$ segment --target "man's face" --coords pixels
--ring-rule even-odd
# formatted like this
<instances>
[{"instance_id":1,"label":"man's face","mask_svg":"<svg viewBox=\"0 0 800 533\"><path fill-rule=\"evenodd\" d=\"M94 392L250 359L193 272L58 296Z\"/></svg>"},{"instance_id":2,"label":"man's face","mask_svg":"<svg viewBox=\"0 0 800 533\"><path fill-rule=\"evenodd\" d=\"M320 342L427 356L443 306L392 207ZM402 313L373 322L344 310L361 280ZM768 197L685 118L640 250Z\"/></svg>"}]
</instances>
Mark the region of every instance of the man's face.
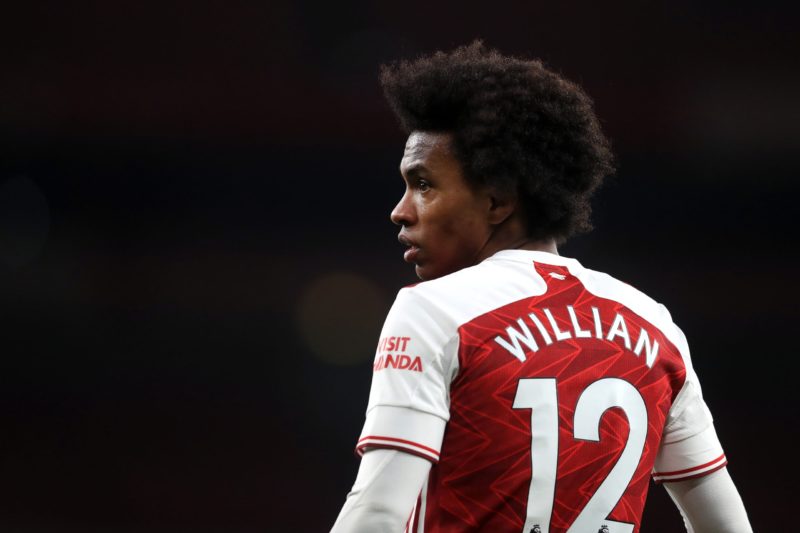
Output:
<instances>
[{"instance_id":1,"label":"man's face","mask_svg":"<svg viewBox=\"0 0 800 533\"><path fill-rule=\"evenodd\" d=\"M406 190L400 201L391 213L391 220L402 227L399 236L400 242L409 247L404 256L405 261L414 264L418 278L425 280L433 279L475 264L484 259L482 252L492 233L488 218L491 198L485 191L476 190L466 182L460 163L451 150L451 134L414 131L408 138L400 167Z\"/></svg>"}]
</instances>

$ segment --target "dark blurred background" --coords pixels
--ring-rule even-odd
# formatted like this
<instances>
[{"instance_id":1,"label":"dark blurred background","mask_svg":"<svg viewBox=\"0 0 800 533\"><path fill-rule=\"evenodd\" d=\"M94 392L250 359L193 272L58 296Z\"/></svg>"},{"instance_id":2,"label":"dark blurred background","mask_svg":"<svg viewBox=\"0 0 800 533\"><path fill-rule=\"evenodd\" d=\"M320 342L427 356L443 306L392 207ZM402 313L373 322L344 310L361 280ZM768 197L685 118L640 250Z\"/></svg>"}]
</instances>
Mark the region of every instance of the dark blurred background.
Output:
<instances>
[{"instance_id":1,"label":"dark blurred background","mask_svg":"<svg viewBox=\"0 0 800 533\"><path fill-rule=\"evenodd\" d=\"M414 280L387 215L403 190L397 169L404 140L380 94L376 73L381 62L467 43L477 37L506 53L538 57L588 90L614 146L620 169L596 197L595 232L567 243L561 253L627 281L667 305L687 338L736 481L757 531L780 531L797 493L795 464L798 301L796 219L800 108L796 9L769 2L482 3L234 2L27 2L3 7L0 24L0 528L16 532L327 532L359 467L352 450L364 417L375 341L395 291ZM644 519L645 532L680 532L683 522L660 487L653 488Z\"/></svg>"}]
</instances>

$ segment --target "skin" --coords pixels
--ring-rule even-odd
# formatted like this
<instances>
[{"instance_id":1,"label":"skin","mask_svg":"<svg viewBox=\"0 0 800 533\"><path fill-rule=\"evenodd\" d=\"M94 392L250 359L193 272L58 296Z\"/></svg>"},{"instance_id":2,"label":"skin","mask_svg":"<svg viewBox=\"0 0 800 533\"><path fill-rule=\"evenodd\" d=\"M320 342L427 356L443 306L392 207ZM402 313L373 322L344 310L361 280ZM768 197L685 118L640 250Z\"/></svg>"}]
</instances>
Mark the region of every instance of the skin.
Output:
<instances>
[{"instance_id":1,"label":"skin","mask_svg":"<svg viewBox=\"0 0 800 533\"><path fill-rule=\"evenodd\" d=\"M452 135L446 132L414 131L409 135L399 169L406 186L405 192L391 214L391 220L402 228L397 239L407 247L404 257L405 261L414 264L417 276L423 280L431 280L479 263L499 251L507 249L528 249L557 253L555 240L532 240L526 234L523 214L515 199L502 198L490 187L479 188L471 185L465 179L462 167L451 148Z\"/></svg>"}]
</instances>

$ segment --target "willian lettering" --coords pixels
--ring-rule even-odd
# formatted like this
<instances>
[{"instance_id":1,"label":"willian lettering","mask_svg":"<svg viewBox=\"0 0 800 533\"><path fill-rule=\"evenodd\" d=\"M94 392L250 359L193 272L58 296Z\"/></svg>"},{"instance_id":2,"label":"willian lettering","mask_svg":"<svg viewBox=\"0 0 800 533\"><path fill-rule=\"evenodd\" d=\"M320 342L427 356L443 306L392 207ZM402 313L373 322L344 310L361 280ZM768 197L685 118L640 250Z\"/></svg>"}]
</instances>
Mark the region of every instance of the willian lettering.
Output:
<instances>
[{"instance_id":1,"label":"willian lettering","mask_svg":"<svg viewBox=\"0 0 800 533\"><path fill-rule=\"evenodd\" d=\"M607 331L603 329L604 322L597 307L591 307L592 318L579 318L573 306L567 305L563 312L554 314L550 309L543 309L544 320L534 312L517 318L515 322L506 327L506 336L499 335L495 337L494 341L522 362L526 361L526 352L537 352L540 348L540 341L546 345L570 339L582 339L593 338L618 343L638 357L644 352L646 365L651 368L659 351L659 342L643 327L631 330L623 314L616 312ZM639 333L634 344L632 334ZM558 321L558 317L562 318L560 327ZM565 327L565 323L570 325Z\"/></svg>"}]
</instances>

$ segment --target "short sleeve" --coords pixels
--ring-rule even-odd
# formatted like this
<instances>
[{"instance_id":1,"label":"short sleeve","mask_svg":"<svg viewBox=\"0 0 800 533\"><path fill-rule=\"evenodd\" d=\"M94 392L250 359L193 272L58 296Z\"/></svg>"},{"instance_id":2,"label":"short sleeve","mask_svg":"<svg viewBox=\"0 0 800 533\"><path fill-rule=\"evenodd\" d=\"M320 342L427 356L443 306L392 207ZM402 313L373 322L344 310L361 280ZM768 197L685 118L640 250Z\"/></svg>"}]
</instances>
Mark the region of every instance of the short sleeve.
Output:
<instances>
[{"instance_id":1,"label":"short sleeve","mask_svg":"<svg viewBox=\"0 0 800 533\"><path fill-rule=\"evenodd\" d=\"M413 289L402 289L386 319L378 344L373 365L373 377L365 423L356 448L358 455L371 448L391 448L421 456L433 462L438 462L444 429L449 418L449 387L457 367L457 332L448 333L446 317L439 316L431 304L416 294Z\"/></svg>"},{"instance_id":2,"label":"short sleeve","mask_svg":"<svg viewBox=\"0 0 800 533\"><path fill-rule=\"evenodd\" d=\"M727 460L714 428L712 415L703 398L698 378L692 367L687 345L684 338L683 347L686 351L684 358L687 368L686 379L668 414L654 468L653 479L657 482L666 482L681 481L707 475L720 469L727 464Z\"/></svg>"}]
</instances>

